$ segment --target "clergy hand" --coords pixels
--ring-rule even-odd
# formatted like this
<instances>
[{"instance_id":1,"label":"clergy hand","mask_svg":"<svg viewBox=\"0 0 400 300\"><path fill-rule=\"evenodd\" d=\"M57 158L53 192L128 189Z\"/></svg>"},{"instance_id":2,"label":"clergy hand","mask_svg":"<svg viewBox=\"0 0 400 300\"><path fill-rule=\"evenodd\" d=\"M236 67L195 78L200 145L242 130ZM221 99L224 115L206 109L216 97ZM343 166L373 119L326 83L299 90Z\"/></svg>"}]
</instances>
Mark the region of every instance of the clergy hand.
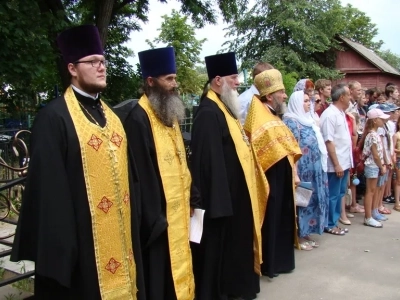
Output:
<instances>
[{"instance_id":1,"label":"clergy hand","mask_svg":"<svg viewBox=\"0 0 400 300\"><path fill-rule=\"evenodd\" d=\"M300 183L300 179L298 175L296 173L294 181L295 183L296 188Z\"/></svg>"},{"instance_id":2,"label":"clergy hand","mask_svg":"<svg viewBox=\"0 0 400 300\"><path fill-rule=\"evenodd\" d=\"M190 216L191 218L194 214L194 208L191 207L190 210Z\"/></svg>"}]
</instances>

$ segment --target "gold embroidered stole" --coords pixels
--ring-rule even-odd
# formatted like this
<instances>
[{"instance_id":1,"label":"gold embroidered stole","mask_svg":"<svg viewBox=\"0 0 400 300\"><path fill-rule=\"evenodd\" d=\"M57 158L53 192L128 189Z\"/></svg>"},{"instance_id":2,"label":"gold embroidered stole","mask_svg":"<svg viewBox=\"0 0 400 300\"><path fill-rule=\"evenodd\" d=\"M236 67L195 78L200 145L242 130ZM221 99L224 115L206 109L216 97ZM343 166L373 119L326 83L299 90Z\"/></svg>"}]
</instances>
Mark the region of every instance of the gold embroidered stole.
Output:
<instances>
[{"instance_id":1,"label":"gold embroidered stole","mask_svg":"<svg viewBox=\"0 0 400 300\"><path fill-rule=\"evenodd\" d=\"M140 99L138 103L145 111L149 119L154 139L157 157L157 161L159 169L166 201L166 212L168 224L168 239L172 274L177 300L192 300L194 297L194 280L192 268L192 260L189 242L190 202L191 175L188 168L186 160L186 153L178 121L171 127L165 126L156 116L150 105L149 100L145 94ZM162 274L154 276L164 276Z\"/></svg>"},{"instance_id":2,"label":"gold embroidered stole","mask_svg":"<svg viewBox=\"0 0 400 300\"><path fill-rule=\"evenodd\" d=\"M127 142L123 127L118 117L103 103L102 104L107 123L104 128L90 122L82 111L71 87L66 90L64 97L78 137L82 158L82 163L90 210L94 244L95 257L101 297L104 300L136 299L137 290L136 283L136 270L133 252L131 234L131 218L128 175Z\"/></svg>"},{"instance_id":3,"label":"gold embroidered stole","mask_svg":"<svg viewBox=\"0 0 400 300\"><path fill-rule=\"evenodd\" d=\"M234 143L236 152L238 157L243 171L250 196L254 223L254 238L253 242L254 258L254 269L257 274L261 274L260 264L262 263L262 246L261 227L264 219L268 195L269 191L269 187L263 171L258 163L254 152L251 145L247 145L245 138L243 129L239 121L232 116L213 90L209 90L207 96L211 100L217 104L219 108L224 114L229 130L229 131Z\"/></svg>"},{"instance_id":4,"label":"gold embroidered stole","mask_svg":"<svg viewBox=\"0 0 400 300\"><path fill-rule=\"evenodd\" d=\"M278 116L273 115L267 107L254 95L250 105L248 114L245 121L244 128L255 151L257 158L265 172L272 166L286 156L293 170L295 167L295 162L301 157L302 153L297 141L290 130L282 121ZM299 248L297 230L295 230L295 244ZM294 176L292 176L292 180L293 192L294 190ZM295 209L294 217L296 218L296 211ZM294 194L292 198L296 198ZM297 222L295 222L297 228Z\"/></svg>"},{"instance_id":5,"label":"gold embroidered stole","mask_svg":"<svg viewBox=\"0 0 400 300\"><path fill-rule=\"evenodd\" d=\"M293 168L295 162L301 157L302 153L297 141L290 130L282 121L279 117L272 114L269 110L258 98L254 96L251 102L244 126L244 129L256 152L257 157L265 173L272 165L273 165L286 156Z\"/></svg>"}]
</instances>

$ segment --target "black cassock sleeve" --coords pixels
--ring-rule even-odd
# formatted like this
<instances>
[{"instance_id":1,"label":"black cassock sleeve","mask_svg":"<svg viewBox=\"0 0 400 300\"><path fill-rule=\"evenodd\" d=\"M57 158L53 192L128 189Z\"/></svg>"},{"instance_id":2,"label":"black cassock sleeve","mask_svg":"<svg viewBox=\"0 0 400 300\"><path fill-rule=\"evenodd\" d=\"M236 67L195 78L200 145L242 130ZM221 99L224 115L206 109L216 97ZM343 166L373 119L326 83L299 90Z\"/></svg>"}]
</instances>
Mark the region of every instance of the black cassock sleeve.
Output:
<instances>
[{"instance_id":1,"label":"black cassock sleeve","mask_svg":"<svg viewBox=\"0 0 400 300\"><path fill-rule=\"evenodd\" d=\"M190 194L190 206L193 208L201 208L201 196L199 191L195 185L194 184L193 180L192 179Z\"/></svg>"},{"instance_id":2,"label":"black cassock sleeve","mask_svg":"<svg viewBox=\"0 0 400 300\"><path fill-rule=\"evenodd\" d=\"M224 144L229 138L229 131L225 120L223 114L219 115L216 111L208 107L200 107L195 118L193 126L191 143L192 157L191 163L194 185L200 190L202 204L202 208L206 210L206 217L211 218L225 217L233 215L229 183L224 152Z\"/></svg>"},{"instance_id":3,"label":"black cassock sleeve","mask_svg":"<svg viewBox=\"0 0 400 300\"><path fill-rule=\"evenodd\" d=\"M12 261L31 260L35 262L35 269L37 274L55 280L64 287L70 287L72 274L77 262L78 253L76 223L70 188L66 168L66 152L68 147L67 138L67 129L60 115L52 109L42 109L35 120L31 137L31 157L26 185L11 258Z\"/></svg>"},{"instance_id":4,"label":"black cassock sleeve","mask_svg":"<svg viewBox=\"0 0 400 300\"><path fill-rule=\"evenodd\" d=\"M140 191L140 214L141 218L140 227L141 244L143 251L162 234L162 232L166 230L168 225L165 215L165 199L162 188L158 170L156 154L149 121L145 112L140 106L136 106L127 117L124 122L125 129L129 145L138 174Z\"/></svg>"}]
</instances>

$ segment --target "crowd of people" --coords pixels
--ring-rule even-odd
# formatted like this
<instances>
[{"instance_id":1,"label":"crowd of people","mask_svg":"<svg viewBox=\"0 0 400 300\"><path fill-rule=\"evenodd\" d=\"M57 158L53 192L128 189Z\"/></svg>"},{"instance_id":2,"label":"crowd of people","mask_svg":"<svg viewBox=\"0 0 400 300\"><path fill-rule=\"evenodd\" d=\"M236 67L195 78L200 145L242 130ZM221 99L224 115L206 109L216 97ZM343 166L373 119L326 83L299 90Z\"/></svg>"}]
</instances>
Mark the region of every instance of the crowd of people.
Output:
<instances>
[{"instance_id":1,"label":"crowd of people","mask_svg":"<svg viewBox=\"0 0 400 300\"><path fill-rule=\"evenodd\" d=\"M380 228L390 212L381 201L395 202L394 210L400 211L400 172L400 129L398 124L398 88L388 83L384 96L376 88L364 92L358 81L333 86L329 80L299 80L285 107L287 96L281 73L266 61L256 64L253 71L253 86L238 97L239 79L235 53L231 52L205 57L208 80L193 122L191 141L191 160L189 166L179 124L185 115L185 107L177 90L175 56L173 47L152 49L138 53L143 81L143 95L122 121L101 98L101 93L106 87L106 70L107 64L97 28L86 24L66 30L58 36L57 43L71 78L71 83L62 96L52 101L37 114L32 131L30 165L11 260L33 260L35 264L35 299L55 299L242 300L255 299L260 291L260 276L275 277L295 270L295 249L311 250L320 246L315 236L324 233L343 235L348 233L349 217L355 213L365 213L365 225ZM190 219L196 208L205 210L201 243L189 243ZM312 183L312 194L307 207L296 206L296 187L305 182ZM356 164L364 166L365 187L364 206L358 204L356 176L363 178ZM353 191L352 203L347 207L343 199L349 188Z\"/></svg>"}]
</instances>

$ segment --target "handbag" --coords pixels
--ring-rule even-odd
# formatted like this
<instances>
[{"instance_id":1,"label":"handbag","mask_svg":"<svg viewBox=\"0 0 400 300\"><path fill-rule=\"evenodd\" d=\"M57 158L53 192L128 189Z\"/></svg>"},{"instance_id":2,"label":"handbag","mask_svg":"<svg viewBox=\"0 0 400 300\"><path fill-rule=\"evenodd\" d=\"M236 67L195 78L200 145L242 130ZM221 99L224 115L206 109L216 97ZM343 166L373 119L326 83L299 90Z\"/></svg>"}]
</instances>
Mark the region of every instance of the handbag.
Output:
<instances>
[{"instance_id":1,"label":"handbag","mask_svg":"<svg viewBox=\"0 0 400 300\"><path fill-rule=\"evenodd\" d=\"M305 207L307 207L309 204L313 191L311 184L311 182L301 182L295 189L295 200L296 206Z\"/></svg>"},{"instance_id":2,"label":"handbag","mask_svg":"<svg viewBox=\"0 0 400 300\"><path fill-rule=\"evenodd\" d=\"M361 149L358 147L357 147L353 150L353 154L354 168L354 174L359 174L364 172L364 166L365 168L364 161L364 160Z\"/></svg>"}]
</instances>

